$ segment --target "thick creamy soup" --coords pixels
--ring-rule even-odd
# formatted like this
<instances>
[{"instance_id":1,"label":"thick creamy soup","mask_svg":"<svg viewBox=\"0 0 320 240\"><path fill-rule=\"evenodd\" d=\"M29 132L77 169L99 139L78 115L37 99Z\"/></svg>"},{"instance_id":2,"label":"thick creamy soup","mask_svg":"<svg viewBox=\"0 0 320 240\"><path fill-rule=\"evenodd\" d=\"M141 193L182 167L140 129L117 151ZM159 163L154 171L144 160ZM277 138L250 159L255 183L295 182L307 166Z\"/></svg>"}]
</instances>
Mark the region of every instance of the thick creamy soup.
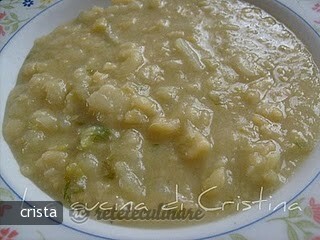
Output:
<instances>
[{"instance_id":1,"label":"thick creamy soup","mask_svg":"<svg viewBox=\"0 0 320 240\"><path fill-rule=\"evenodd\" d=\"M235 0L174 0L114 0L112 5L106 9L95 7L82 13L73 21L57 28L52 33L37 40L21 69L16 86L9 96L3 129L5 138L19 163L22 173L50 195L70 206L75 202L87 203L89 207L99 203L121 206L127 203L144 204L149 209L156 209L160 203L183 202L183 208L207 210L228 201L257 200L261 191L266 196L285 183L314 147L318 136L320 116L320 93L319 71L308 51L292 32L267 13L249 4ZM208 211L212 220L235 211L237 206L229 204L224 211Z\"/></svg>"}]
</instances>

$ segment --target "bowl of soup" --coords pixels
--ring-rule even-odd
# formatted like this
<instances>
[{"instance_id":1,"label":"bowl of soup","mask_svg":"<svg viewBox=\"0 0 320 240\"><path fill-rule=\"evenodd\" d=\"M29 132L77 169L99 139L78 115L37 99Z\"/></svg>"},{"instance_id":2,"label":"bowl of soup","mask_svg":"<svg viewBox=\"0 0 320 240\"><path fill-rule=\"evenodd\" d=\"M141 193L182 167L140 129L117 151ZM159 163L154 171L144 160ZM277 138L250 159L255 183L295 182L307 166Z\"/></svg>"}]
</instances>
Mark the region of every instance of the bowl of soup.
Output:
<instances>
[{"instance_id":1,"label":"bowl of soup","mask_svg":"<svg viewBox=\"0 0 320 240\"><path fill-rule=\"evenodd\" d=\"M317 160L319 153L320 85L319 80L320 43L318 34L296 14L276 1L261 2L228 0L178 1L153 0L147 1L115 0L111 2L99 1L61 1L31 21L15 35L1 53L1 122L3 134L1 138L1 176L16 193L27 200L58 200L64 204L64 226L94 236L119 239L149 239L155 236L166 239L174 235L176 239L214 237L235 231L263 219L282 208L296 209L294 199L318 174L320 166ZM79 220L72 214L77 211L85 211L85 217Z\"/></svg>"}]
</instances>

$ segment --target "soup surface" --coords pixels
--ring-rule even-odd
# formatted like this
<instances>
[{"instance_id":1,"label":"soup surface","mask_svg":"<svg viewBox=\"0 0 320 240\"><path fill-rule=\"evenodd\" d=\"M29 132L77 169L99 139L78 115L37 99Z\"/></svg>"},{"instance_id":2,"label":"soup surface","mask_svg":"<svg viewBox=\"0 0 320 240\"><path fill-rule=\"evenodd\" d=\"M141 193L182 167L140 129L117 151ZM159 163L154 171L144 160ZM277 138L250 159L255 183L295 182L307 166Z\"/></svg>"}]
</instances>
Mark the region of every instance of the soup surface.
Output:
<instances>
[{"instance_id":1,"label":"soup surface","mask_svg":"<svg viewBox=\"0 0 320 240\"><path fill-rule=\"evenodd\" d=\"M69 206L78 201L92 206L97 203L122 206L129 202L145 204L149 209L155 209L161 203L168 203L176 200L187 209L206 209L202 207L216 207L227 201L256 200L263 187L264 195L270 194L287 180L315 145L319 128L320 114L320 93L319 71L307 49L286 27L261 9L237 0L147 0L114 0L112 5L106 9L95 7L82 13L74 20L55 29L52 33L37 40L21 69L16 86L9 96L3 129L5 138L21 167L21 172L47 193ZM210 214L210 220L237 210L231 203L227 211L215 211Z\"/></svg>"}]
</instances>

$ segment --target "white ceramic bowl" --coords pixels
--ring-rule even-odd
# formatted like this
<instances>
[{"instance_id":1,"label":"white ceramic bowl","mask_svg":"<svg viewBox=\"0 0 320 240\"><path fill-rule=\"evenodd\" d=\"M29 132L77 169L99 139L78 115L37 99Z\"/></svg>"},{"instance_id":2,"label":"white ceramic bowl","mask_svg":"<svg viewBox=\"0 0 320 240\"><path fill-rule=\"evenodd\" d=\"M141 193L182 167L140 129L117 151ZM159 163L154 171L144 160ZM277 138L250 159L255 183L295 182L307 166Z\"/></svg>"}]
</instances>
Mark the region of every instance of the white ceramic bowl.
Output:
<instances>
[{"instance_id":1,"label":"white ceramic bowl","mask_svg":"<svg viewBox=\"0 0 320 240\"><path fill-rule=\"evenodd\" d=\"M6 101L9 93L15 84L18 72L25 58L32 47L35 39L49 33L57 26L77 16L80 11L87 9L94 5L103 6L107 6L109 2L102 0L80 0L76 1L70 0L59 1L59 2L42 12L25 24L23 28L18 31L3 48L0 53L0 125L2 126ZM110 239L205 239L224 235L249 226L255 224L274 213L266 208L260 210L256 207L248 211L239 213L216 222L193 226L171 229L141 229L108 225L89 220L82 224L77 224L70 220L69 211L64 208L64 226L68 228L72 228L85 234ZM300 17L295 13L280 3L275 0L250 0L248 1L262 8L285 24L305 43L309 50L313 55L315 61L320 67L320 36ZM52 200L49 196L42 191L20 173L19 168L8 146L4 140L1 133L0 146L1 179L21 198L27 188L26 200ZM318 145L315 150L286 185L276 192L268 203L272 203L275 207L278 203L285 202L289 203L310 185L320 173L320 161L317 160L320 156L320 148Z\"/></svg>"}]
</instances>

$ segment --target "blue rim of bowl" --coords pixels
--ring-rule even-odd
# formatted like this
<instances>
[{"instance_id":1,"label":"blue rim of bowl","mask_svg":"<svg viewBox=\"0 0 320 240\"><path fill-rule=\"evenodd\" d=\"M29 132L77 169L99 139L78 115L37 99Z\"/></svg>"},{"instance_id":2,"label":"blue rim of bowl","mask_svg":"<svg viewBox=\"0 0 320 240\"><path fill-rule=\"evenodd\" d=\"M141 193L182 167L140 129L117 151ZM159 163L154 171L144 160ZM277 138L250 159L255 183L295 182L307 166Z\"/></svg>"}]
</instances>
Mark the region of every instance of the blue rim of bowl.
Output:
<instances>
[{"instance_id":1,"label":"blue rim of bowl","mask_svg":"<svg viewBox=\"0 0 320 240\"><path fill-rule=\"evenodd\" d=\"M212 235L205 237L193 239L195 240L202 240L214 238L233 233L240 230L250 226L272 215L277 212L283 208L283 206L273 211L268 214L257 219L249 223L245 224L241 226L224 232ZM3 50L13 38L17 34L28 24L34 19L49 9L65 0L60 0L46 8L41 11L31 18L16 31L7 41L0 50L0 55ZM301 20L320 38L320 34L301 16L296 12L284 4L278 1L279 0L274 0L275 2L291 12L297 17ZM119 239L109 238L104 236L98 235L84 231L62 223L61 225L67 228L75 231L81 233L94 237L102 239L113 240L117 240ZM315 176L306 186L290 199L287 203L291 202L306 190L320 175L320 170ZM5 184L18 198L22 200L22 198L7 182L0 173L0 178Z\"/></svg>"}]
</instances>

